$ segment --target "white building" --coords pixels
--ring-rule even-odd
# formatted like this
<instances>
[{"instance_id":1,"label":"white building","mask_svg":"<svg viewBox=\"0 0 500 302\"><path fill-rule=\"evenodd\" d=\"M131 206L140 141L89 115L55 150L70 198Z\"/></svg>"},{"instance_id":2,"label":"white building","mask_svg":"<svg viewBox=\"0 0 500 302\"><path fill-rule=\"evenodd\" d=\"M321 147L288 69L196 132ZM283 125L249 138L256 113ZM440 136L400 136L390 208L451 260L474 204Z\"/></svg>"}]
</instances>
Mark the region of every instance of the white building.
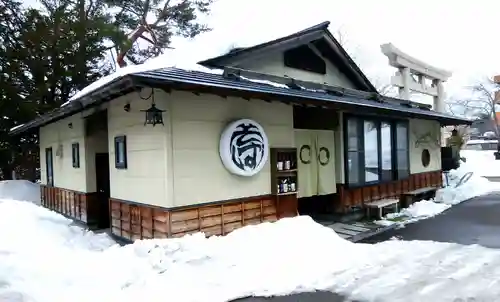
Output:
<instances>
[{"instance_id":1,"label":"white building","mask_svg":"<svg viewBox=\"0 0 500 302\"><path fill-rule=\"evenodd\" d=\"M241 49L199 63L210 68L222 70L223 74L207 73L170 68L139 72L118 77L56 110L12 131L14 135L33 128L39 129L43 205L98 228L110 228L114 235L128 239L180 236L187 233L203 231L209 235L224 234L244 225L271 221L303 211L321 211L340 214L371 201L428 186L441 185L440 126L465 124L469 121L433 111L424 105L381 96L327 29L326 22L286 37L251 47ZM145 125L145 111L154 103L163 111L163 125Z\"/></svg>"}]
</instances>

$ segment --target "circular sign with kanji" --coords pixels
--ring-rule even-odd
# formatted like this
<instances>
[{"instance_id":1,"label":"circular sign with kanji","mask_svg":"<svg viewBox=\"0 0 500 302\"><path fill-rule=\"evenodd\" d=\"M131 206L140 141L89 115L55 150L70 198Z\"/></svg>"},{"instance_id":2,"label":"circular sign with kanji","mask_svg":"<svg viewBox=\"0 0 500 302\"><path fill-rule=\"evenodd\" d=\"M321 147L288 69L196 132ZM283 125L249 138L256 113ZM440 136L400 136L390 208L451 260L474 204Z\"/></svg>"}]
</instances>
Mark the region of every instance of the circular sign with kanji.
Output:
<instances>
[{"instance_id":1,"label":"circular sign with kanji","mask_svg":"<svg viewBox=\"0 0 500 302\"><path fill-rule=\"evenodd\" d=\"M268 159L269 155L269 145L267 136L262 126L254 120L248 119L241 119L232 122L225 128L221 135L219 147L219 153L223 164L227 170L234 174L242 176L253 176L262 170Z\"/></svg>"}]
</instances>

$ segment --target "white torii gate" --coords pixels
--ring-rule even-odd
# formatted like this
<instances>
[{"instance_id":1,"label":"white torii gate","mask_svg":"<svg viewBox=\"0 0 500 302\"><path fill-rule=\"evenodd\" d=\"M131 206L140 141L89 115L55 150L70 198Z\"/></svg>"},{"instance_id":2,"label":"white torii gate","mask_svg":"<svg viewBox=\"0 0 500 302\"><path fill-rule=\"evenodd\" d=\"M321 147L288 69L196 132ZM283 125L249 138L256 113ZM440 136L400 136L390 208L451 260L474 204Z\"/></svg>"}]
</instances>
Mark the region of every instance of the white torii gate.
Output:
<instances>
[{"instance_id":1,"label":"white torii gate","mask_svg":"<svg viewBox=\"0 0 500 302\"><path fill-rule=\"evenodd\" d=\"M409 100L411 91L428 95L433 96L433 110L440 112L445 112L444 104L445 94L443 84L452 74L448 71L431 66L417 59L412 57L398 49L392 43L387 43L380 46L384 55L388 57L390 66L399 69L391 79L391 84L399 88L399 96L400 98ZM426 83L425 78L431 80L431 86ZM417 77L418 81L414 80L413 76Z\"/></svg>"}]
</instances>

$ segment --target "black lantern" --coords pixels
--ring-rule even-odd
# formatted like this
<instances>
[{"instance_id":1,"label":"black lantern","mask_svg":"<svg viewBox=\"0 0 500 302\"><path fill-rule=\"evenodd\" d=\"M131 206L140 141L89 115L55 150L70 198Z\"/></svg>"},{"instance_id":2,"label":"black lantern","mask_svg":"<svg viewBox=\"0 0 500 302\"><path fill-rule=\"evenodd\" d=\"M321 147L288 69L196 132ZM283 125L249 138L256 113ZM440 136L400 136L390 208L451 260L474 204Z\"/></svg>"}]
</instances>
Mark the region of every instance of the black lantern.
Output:
<instances>
[{"instance_id":1,"label":"black lantern","mask_svg":"<svg viewBox=\"0 0 500 302\"><path fill-rule=\"evenodd\" d=\"M153 102L150 108L146 110L142 110L140 111L145 112L145 121L144 125L150 124L154 127L156 124L160 124L164 125L163 121L163 117L162 115L165 110L161 110L157 108L154 102Z\"/></svg>"}]
</instances>

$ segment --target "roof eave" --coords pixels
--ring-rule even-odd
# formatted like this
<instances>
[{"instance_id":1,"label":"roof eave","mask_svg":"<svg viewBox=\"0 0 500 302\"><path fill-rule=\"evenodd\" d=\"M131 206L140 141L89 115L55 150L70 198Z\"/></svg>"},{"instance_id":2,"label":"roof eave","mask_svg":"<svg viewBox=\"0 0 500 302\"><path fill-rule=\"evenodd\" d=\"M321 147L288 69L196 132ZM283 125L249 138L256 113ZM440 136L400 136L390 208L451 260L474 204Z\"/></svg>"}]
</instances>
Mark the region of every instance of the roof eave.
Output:
<instances>
[{"instance_id":1,"label":"roof eave","mask_svg":"<svg viewBox=\"0 0 500 302\"><path fill-rule=\"evenodd\" d=\"M299 36L287 37L276 41L272 41L254 46L254 47L247 48L237 51L212 58L203 61L197 62L197 64L210 69L222 69L236 60L241 60L250 55L258 55L263 52L278 51L283 50L291 46L289 44L298 44L307 43L316 39L321 38L324 34L324 30L321 29L317 30L304 33Z\"/></svg>"},{"instance_id":2,"label":"roof eave","mask_svg":"<svg viewBox=\"0 0 500 302\"><path fill-rule=\"evenodd\" d=\"M112 100L124 94L131 92L135 89L136 85L133 80L133 77L129 76L120 77L109 83L80 98L73 100L67 105L56 109L50 112L40 116L19 127L9 131L9 135L13 136L18 135L34 128L38 128L58 121L67 117L99 105Z\"/></svg>"},{"instance_id":3,"label":"roof eave","mask_svg":"<svg viewBox=\"0 0 500 302\"><path fill-rule=\"evenodd\" d=\"M343 46L337 41L331 32L327 29L325 29L324 34L325 34L325 38L335 45L336 50L339 52L339 56L344 57L347 61L347 65L349 65L353 72L353 73L358 75L362 83L363 82L364 82L368 89L372 92L378 93L377 89L366 76L364 73L345 50Z\"/></svg>"},{"instance_id":4,"label":"roof eave","mask_svg":"<svg viewBox=\"0 0 500 302\"><path fill-rule=\"evenodd\" d=\"M136 81L141 84L157 88L165 88L165 87L187 91L195 91L224 96L231 95L239 97L254 97L269 101L281 101L288 104L293 103L303 105L309 102L317 106L325 106L341 110L348 110L354 107L364 107L363 105L357 104L348 104L350 98L342 97L338 97L338 102L311 97L301 97L283 94L284 93L273 93L264 91L257 89L239 89L236 87L230 87L226 85L205 85L196 80L188 81L177 79L167 79L150 75L146 76L136 75ZM407 118L414 118L428 120L436 120L442 125L464 125L472 123L471 120L455 117L433 111L422 110L419 112L408 112L403 109L388 108L371 106L371 108L365 108L367 112L392 114L396 113ZM367 101L361 98L357 99Z\"/></svg>"}]
</instances>

